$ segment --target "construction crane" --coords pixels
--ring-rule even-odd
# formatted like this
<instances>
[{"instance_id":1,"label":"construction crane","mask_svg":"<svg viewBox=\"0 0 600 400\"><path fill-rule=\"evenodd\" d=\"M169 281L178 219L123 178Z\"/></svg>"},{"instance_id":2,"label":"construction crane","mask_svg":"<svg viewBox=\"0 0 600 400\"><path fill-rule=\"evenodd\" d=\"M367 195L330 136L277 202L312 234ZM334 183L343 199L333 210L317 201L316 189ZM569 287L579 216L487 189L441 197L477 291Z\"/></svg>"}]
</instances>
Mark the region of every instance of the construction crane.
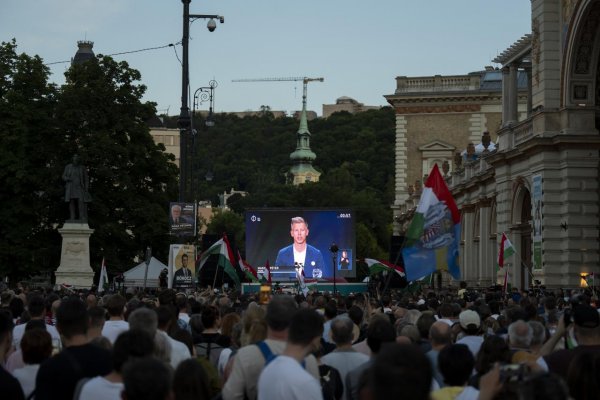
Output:
<instances>
[{"instance_id":1,"label":"construction crane","mask_svg":"<svg viewBox=\"0 0 600 400\"><path fill-rule=\"evenodd\" d=\"M313 81L323 82L325 78L321 77L317 78L301 77L285 77L281 78L268 78L246 79L236 79L231 82L247 82L284 81L303 81L303 98L302 100L303 110L306 110L307 92L307 86L309 82L315 82Z\"/></svg>"}]
</instances>

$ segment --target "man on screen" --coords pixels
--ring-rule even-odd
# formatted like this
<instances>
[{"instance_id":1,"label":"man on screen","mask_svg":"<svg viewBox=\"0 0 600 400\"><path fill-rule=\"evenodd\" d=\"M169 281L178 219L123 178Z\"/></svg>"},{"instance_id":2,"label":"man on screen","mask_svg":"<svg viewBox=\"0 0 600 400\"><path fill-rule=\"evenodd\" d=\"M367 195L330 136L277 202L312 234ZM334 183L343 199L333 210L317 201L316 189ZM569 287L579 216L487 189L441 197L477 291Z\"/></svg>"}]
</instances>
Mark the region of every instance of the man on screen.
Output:
<instances>
[{"instance_id":1,"label":"man on screen","mask_svg":"<svg viewBox=\"0 0 600 400\"><path fill-rule=\"evenodd\" d=\"M275 263L276 266L299 266L304 269L305 276L309 278L320 278L323 276L324 262L321 252L316 248L307 244L306 239L309 233L308 224L302 217L295 217L291 219L291 229L290 233L295 243L280 250Z\"/></svg>"},{"instance_id":2,"label":"man on screen","mask_svg":"<svg viewBox=\"0 0 600 400\"><path fill-rule=\"evenodd\" d=\"M172 288L185 288L192 287L193 281L193 272L187 267L188 261L188 255L184 253L181 257L181 267L175 271L173 281Z\"/></svg>"}]
</instances>

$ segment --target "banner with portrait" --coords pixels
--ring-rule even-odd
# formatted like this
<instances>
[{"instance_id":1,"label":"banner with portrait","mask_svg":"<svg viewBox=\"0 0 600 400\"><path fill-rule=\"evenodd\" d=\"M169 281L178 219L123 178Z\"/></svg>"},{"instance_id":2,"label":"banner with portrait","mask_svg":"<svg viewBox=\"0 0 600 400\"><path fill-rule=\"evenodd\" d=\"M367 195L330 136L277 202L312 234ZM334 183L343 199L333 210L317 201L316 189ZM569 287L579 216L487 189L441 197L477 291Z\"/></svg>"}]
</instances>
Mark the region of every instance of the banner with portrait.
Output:
<instances>
[{"instance_id":1,"label":"banner with portrait","mask_svg":"<svg viewBox=\"0 0 600 400\"><path fill-rule=\"evenodd\" d=\"M171 234L179 236L196 236L196 210L195 203L175 202L171 202L169 210L169 225Z\"/></svg>"},{"instance_id":2,"label":"banner with portrait","mask_svg":"<svg viewBox=\"0 0 600 400\"><path fill-rule=\"evenodd\" d=\"M170 246L169 257L169 287L178 290L193 289L196 284L195 264L196 254L195 246L191 245L175 244Z\"/></svg>"}]
</instances>

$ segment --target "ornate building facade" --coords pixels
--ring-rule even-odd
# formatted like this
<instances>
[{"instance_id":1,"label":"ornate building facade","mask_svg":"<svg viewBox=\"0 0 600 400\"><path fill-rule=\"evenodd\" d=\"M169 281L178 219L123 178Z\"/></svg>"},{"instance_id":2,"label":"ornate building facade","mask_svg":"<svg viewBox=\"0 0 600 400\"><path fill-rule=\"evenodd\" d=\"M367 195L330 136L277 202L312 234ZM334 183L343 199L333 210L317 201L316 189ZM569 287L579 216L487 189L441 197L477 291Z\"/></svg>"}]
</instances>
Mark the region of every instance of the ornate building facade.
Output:
<instances>
[{"instance_id":1,"label":"ornate building facade","mask_svg":"<svg viewBox=\"0 0 600 400\"><path fill-rule=\"evenodd\" d=\"M600 273L600 192L599 188L600 148L600 0L531 0L532 32L514 44L493 61L502 64L502 88L501 117L497 131L497 148L463 165L461 169L453 171L447 179L461 212L462 244L460 259L463 278L471 284L489 285L503 280L503 271L498 273L495 267L500 234L505 232L516 249L516 254L507 260L509 282L516 287L527 288L536 280L548 287L579 287L585 274ZM520 71L531 77L524 115L522 111L522 97L518 84ZM405 199L399 189L397 176L397 201Z\"/></svg>"},{"instance_id":2,"label":"ornate building facade","mask_svg":"<svg viewBox=\"0 0 600 400\"><path fill-rule=\"evenodd\" d=\"M600 138L598 134L598 74L600 51L600 0L565 1L533 0L532 5L532 30L530 43L516 43L495 59L510 73L504 78L509 89L503 98L503 111L509 113L514 106L515 98L511 91L510 71L530 67L532 79L531 111L526 119L518 123L506 122L498 132L498 150L474 164L465 167L464 173L452 177L452 188L463 209L463 265L465 278L472 281L495 275L493 263L499 237L494 233L506 232L518 251L509 262L509 281L516 287L528 287L535 279L550 287L579 287L583 275L599 270L599 200L598 183Z\"/></svg>"},{"instance_id":3,"label":"ornate building facade","mask_svg":"<svg viewBox=\"0 0 600 400\"><path fill-rule=\"evenodd\" d=\"M467 156L465 150L469 143L478 144L482 141L482 133L489 132L493 147L502 123L502 71L487 66L485 70L463 75L446 76L412 77L401 76L396 78L396 90L394 94L385 96L396 112L395 175L395 200L392 206L394 214L394 235L401 235L407 212L418 203L421 183L435 163L447 175L455 170ZM527 115L528 80L526 72L517 73L518 100L517 118L524 119Z\"/></svg>"}]
</instances>

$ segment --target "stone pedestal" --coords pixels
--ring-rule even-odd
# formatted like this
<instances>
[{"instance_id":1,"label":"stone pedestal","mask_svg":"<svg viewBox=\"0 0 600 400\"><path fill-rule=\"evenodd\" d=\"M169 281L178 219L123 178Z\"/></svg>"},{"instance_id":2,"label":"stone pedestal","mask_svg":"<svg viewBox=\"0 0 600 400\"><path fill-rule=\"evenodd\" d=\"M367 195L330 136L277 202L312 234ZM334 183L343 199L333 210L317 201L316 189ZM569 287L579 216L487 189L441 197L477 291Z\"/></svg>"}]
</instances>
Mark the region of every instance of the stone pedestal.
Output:
<instances>
[{"instance_id":1,"label":"stone pedestal","mask_svg":"<svg viewBox=\"0 0 600 400\"><path fill-rule=\"evenodd\" d=\"M93 281L94 273L90 264L90 256L89 239L94 230L89 228L87 222L67 221L62 228L58 229L62 237L61 258L60 265L56 272L56 284L60 285L63 284L71 285L77 288L91 288Z\"/></svg>"}]
</instances>

